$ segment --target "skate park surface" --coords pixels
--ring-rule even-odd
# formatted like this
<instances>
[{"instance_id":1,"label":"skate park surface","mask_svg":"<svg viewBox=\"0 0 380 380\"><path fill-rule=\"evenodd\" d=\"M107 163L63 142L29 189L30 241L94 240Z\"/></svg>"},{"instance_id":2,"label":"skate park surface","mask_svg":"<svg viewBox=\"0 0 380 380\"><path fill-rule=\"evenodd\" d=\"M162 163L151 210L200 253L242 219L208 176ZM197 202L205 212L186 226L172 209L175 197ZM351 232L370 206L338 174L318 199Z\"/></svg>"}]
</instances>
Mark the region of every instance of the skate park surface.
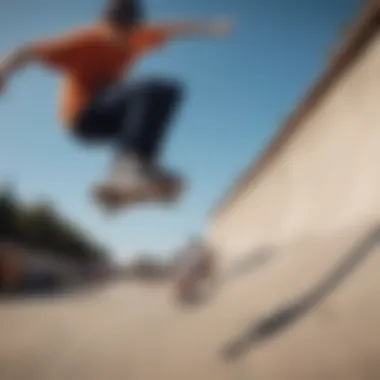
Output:
<instances>
[{"instance_id":1,"label":"skate park surface","mask_svg":"<svg viewBox=\"0 0 380 380\"><path fill-rule=\"evenodd\" d=\"M116 282L91 292L50 300L18 301L6 302L0 306L0 359L1 379L59 380L68 378L81 380L122 379L275 379L378 379L380 374L378 321L380 317L378 275L380 260L380 229L376 226L363 228L355 227L330 236L311 236L283 247L272 247L253 254L251 265L231 273L211 299L192 308L179 308L174 305L170 287L166 285L157 286Z\"/></svg>"},{"instance_id":2,"label":"skate park surface","mask_svg":"<svg viewBox=\"0 0 380 380\"><path fill-rule=\"evenodd\" d=\"M380 37L377 31L379 8L364 16L354 39L346 50L370 40L360 55L329 89L324 89L323 99L303 121L298 131L276 156L230 205L211 219L208 237L220 250L221 284L210 297L194 307L180 307L174 303L171 284L145 284L118 280L90 291L51 299L9 301L0 304L0 380L126 380L361 380L378 380L380 376L380 335L378 325L380 318L380 288L378 270L380 266L380 149L380 106ZM330 73L334 77L348 58L342 54ZM370 33L367 26L376 22L376 29ZM321 86L316 91L321 98Z\"/></svg>"}]
</instances>

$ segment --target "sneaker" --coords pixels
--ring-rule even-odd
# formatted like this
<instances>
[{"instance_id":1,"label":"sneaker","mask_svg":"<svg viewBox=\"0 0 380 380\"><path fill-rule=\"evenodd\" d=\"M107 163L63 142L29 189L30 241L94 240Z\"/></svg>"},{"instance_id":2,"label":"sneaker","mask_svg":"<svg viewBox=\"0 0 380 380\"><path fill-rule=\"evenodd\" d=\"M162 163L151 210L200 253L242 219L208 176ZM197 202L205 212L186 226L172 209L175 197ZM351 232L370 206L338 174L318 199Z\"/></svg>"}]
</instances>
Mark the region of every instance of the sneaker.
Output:
<instances>
[{"instance_id":1,"label":"sneaker","mask_svg":"<svg viewBox=\"0 0 380 380\"><path fill-rule=\"evenodd\" d=\"M122 156L116 161L107 183L111 187L123 190L138 191L139 188L144 187L148 185L148 176L143 174L146 171L145 166L137 157L133 155L127 156Z\"/></svg>"},{"instance_id":2,"label":"sneaker","mask_svg":"<svg viewBox=\"0 0 380 380\"><path fill-rule=\"evenodd\" d=\"M115 208L121 204L148 201L157 201L172 202L179 196L183 183L180 177L174 173L157 166L147 165L143 163L135 157L131 156L119 158L107 182L99 186L95 191L95 195L96 199L106 204Z\"/></svg>"},{"instance_id":3,"label":"sneaker","mask_svg":"<svg viewBox=\"0 0 380 380\"><path fill-rule=\"evenodd\" d=\"M167 169L157 165L147 167L147 175L154 184L156 188L161 188L164 192L166 188L172 189L171 191L178 189L181 185L183 181L179 174Z\"/></svg>"}]
</instances>

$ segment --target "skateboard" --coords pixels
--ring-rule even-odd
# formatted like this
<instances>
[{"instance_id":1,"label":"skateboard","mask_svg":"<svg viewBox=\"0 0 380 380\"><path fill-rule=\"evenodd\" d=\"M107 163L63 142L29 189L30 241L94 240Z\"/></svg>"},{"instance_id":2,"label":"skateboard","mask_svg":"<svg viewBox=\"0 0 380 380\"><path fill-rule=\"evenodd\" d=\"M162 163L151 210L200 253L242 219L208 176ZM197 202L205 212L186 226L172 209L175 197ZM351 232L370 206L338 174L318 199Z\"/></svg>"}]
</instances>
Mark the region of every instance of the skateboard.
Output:
<instances>
[{"instance_id":1,"label":"skateboard","mask_svg":"<svg viewBox=\"0 0 380 380\"><path fill-rule=\"evenodd\" d=\"M93 190L93 198L96 204L97 204L107 211L114 212L133 205L151 203L172 204L178 199L184 188L184 182L182 179L179 184L178 181L170 180L165 179L157 182L150 188L144 191L139 191L139 192L122 189L116 189L106 185L97 185Z\"/></svg>"}]
</instances>

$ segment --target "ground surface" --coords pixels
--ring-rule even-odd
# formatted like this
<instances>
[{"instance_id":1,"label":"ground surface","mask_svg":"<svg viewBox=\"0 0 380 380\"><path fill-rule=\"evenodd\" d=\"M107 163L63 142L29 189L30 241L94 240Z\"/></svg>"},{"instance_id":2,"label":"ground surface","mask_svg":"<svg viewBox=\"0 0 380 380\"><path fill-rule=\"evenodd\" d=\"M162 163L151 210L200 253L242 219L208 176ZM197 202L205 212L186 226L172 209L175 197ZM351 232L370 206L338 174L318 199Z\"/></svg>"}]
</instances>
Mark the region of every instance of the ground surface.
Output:
<instances>
[{"instance_id":1,"label":"ground surface","mask_svg":"<svg viewBox=\"0 0 380 380\"><path fill-rule=\"evenodd\" d=\"M87 294L79 294L55 300L13 301L0 304L0 380L145 380L282 379L376 380L380 378L380 287L378 274L380 265L380 237L369 226L352 228L329 236L307 237L289 245L252 253L245 263L227 275L225 283L212 301L191 309L180 309L173 304L169 287L164 285L158 286L124 283L113 283ZM235 359L228 362L221 353L235 353L231 348L237 349Z\"/></svg>"}]
</instances>

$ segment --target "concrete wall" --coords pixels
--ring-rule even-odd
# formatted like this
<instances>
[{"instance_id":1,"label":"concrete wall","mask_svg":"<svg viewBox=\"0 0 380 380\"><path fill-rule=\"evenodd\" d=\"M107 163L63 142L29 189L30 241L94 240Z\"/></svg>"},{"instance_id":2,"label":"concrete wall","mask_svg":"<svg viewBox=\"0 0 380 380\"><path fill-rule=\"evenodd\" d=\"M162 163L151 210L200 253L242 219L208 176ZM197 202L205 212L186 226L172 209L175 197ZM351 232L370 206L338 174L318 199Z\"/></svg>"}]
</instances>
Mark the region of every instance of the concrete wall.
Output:
<instances>
[{"instance_id":1,"label":"concrete wall","mask_svg":"<svg viewBox=\"0 0 380 380\"><path fill-rule=\"evenodd\" d=\"M357 224L362 224L379 217L380 209L380 37L378 33L364 52L344 74L332 89L325 96L324 101L313 111L285 149L245 190L236 201L211 221L208 233L208 239L222 250L223 256L227 261L255 247L265 245L282 244L306 235L325 234Z\"/></svg>"}]
</instances>

